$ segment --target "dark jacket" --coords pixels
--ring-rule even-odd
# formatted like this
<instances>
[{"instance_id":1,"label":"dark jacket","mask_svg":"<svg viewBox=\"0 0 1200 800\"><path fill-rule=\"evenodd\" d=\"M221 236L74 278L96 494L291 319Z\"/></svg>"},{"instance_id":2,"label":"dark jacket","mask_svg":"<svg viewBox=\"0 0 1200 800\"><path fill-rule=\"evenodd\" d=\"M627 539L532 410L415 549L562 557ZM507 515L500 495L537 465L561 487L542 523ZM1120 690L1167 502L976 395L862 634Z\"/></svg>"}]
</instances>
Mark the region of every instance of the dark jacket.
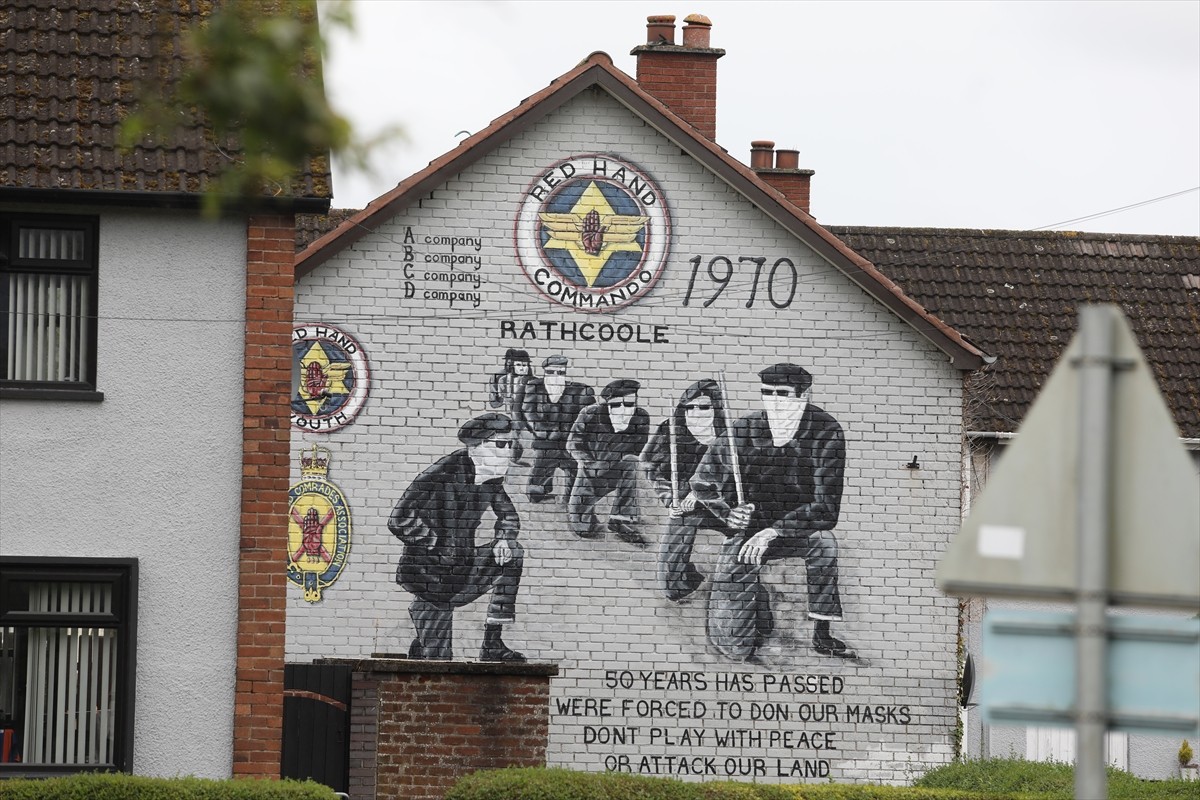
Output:
<instances>
[{"instance_id":1,"label":"dark jacket","mask_svg":"<svg viewBox=\"0 0 1200 800\"><path fill-rule=\"evenodd\" d=\"M802 532L831 529L838 521L845 469L845 442L841 427L833 417L815 405L809 404L794 438L780 447L774 447L766 412L758 412L737 421L733 428L746 503L756 504L747 532L752 533L772 526L784 537ZM720 437L701 462L691 480L691 486L700 503L723 522L737 502L728 437Z\"/></svg>"},{"instance_id":2,"label":"dark jacket","mask_svg":"<svg viewBox=\"0 0 1200 800\"><path fill-rule=\"evenodd\" d=\"M648 441L650 424L649 415L642 407L636 407L629 426L621 432L614 431L609 419L607 406L602 402L585 408L574 423L566 447L586 472L596 474L605 474L616 468L626 456L638 457Z\"/></svg>"},{"instance_id":3,"label":"dark jacket","mask_svg":"<svg viewBox=\"0 0 1200 800\"><path fill-rule=\"evenodd\" d=\"M534 449L564 449L572 427L582 410L594 403L594 392L591 387L575 382L567 382L560 399L552 401L547 392L542 378L533 378L525 385L522 415L535 437L533 444Z\"/></svg>"},{"instance_id":4,"label":"dark jacket","mask_svg":"<svg viewBox=\"0 0 1200 800\"><path fill-rule=\"evenodd\" d=\"M520 525L518 515L499 478L476 484L474 465L466 449L461 449L439 460L415 479L397 503L388 521L388 529L405 544L404 560L420 560L427 569L444 574L446 582L454 582L459 565L472 563L476 546L475 535L486 509L491 508L496 518L494 527L496 538L516 540Z\"/></svg>"},{"instance_id":5,"label":"dark jacket","mask_svg":"<svg viewBox=\"0 0 1200 800\"><path fill-rule=\"evenodd\" d=\"M501 372L492 376L489 385L490 390L489 405L493 408L499 409L508 416L520 427L524 427L526 423L522 413L522 406L525 392L532 377L528 374L523 375L507 372Z\"/></svg>"}]
</instances>

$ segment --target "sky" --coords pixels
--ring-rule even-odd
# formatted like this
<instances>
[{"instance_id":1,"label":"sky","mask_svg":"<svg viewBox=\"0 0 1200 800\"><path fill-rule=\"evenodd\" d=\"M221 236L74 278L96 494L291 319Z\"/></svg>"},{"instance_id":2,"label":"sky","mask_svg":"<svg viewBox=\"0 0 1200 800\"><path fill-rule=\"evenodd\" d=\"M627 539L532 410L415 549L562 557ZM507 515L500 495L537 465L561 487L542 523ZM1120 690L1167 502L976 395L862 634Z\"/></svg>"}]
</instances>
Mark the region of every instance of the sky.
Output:
<instances>
[{"instance_id":1,"label":"sky","mask_svg":"<svg viewBox=\"0 0 1200 800\"><path fill-rule=\"evenodd\" d=\"M811 212L825 225L1074 230L1200 236L1200 0L1024 2L711 1L575 0L567 1L351 0L355 31L331 30L324 78L329 99L365 139L392 125L405 136L377 149L369 172L356 174L334 163L334 208L360 208L600 49L609 54L618 68L633 76L636 61L629 51L646 40L646 16L659 14L704 15L712 20L711 46L727 51L718 63L717 142L742 162L749 162L750 141L764 138L800 153L800 167L814 170Z\"/></svg>"}]
</instances>

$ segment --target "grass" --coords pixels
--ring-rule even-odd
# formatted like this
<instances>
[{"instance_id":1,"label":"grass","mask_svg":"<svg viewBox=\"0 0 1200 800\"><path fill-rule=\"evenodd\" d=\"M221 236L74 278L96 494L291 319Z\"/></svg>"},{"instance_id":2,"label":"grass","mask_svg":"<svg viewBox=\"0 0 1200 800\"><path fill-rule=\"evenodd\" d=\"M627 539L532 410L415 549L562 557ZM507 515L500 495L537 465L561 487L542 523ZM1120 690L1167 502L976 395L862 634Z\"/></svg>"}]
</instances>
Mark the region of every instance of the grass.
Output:
<instances>
[{"instance_id":1,"label":"grass","mask_svg":"<svg viewBox=\"0 0 1200 800\"><path fill-rule=\"evenodd\" d=\"M1026 761L1022 759L987 759L972 761L959 761L930 771L914 782L915 786L929 788L949 788L961 790L1005 794L1028 794L1039 795L1047 800L1069 800L1074 797L1074 768L1070 764ZM1110 767L1107 771L1108 800L1200 800L1200 783L1175 779L1164 781L1148 781L1140 779L1127 772Z\"/></svg>"}]
</instances>

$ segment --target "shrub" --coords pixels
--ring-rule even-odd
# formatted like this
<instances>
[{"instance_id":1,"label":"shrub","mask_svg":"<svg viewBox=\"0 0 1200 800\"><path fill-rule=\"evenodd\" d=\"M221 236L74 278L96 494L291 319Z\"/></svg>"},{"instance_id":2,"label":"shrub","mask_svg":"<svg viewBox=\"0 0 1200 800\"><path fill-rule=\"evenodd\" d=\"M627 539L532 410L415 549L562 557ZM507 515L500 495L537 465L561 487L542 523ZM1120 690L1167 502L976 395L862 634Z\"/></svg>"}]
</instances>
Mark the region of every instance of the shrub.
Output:
<instances>
[{"instance_id":1,"label":"shrub","mask_svg":"<svg viewBox=\"0 0 1200 800\"><path fill-rule=\"evenodd\" d=\"M445 800L1073 800L1073 770L1069 765L1008 759L993 759L985 761L960 762L930 771L912 787L880 786L865 784L804 784L782 785L723 782L689 783L663 778L604 773L588 773L559 769L514 768L479 772L463 777L447 794ZM1162 782L1143 781L1123 771L1109 770L1109 800L1200 800L1200 784L1176 779Z\"/></svg>"},{"instance_id":2,"label":"shrub","mask_svg":"<svg viewBox=\"0 0 1200 800\"><path fill-rule=\"evenodd\" d=\"M209 780L189 777L166 779L117 774L85 773L70 776L44 779L18 779L0 780L0 800L335 800L336 796L329 787L309 781L235 779L231 780Z\"/></svg>"},{"instance_id":3,"label":"shrub","mask_svg":"<svg viewBox=\"0 0 1200 800\"><path fill-rule=\"evenodd\" d=\"M461 779L446 796L446 800L1012 800L1012 795L970 792L954 789L925 789L887 786L822 784L783 785L724 782L690 783L663 778L601 773L586 773L560 769L514 768L474 773Z\"/></svg>"},{"instance_id":4,"label":"shrub","mask_svg":"<svg viewBox=\"0 0 1200 800\"><path fill-rule=\"evenodd\" d=\"M916 786L934 788L954 788L971 791L1005 794L1024 793L1039 800L1071 800L1074 796L1074 766L1064 763L1027 761L1022 759L986 759L971 761L959 761L931 770L914 782ZM1109 767L1107 771L1108 800L1200 800L1200 785L1177 779L1162 781L1144 781L1127 772Z\"/></svg>"}]
</instances>

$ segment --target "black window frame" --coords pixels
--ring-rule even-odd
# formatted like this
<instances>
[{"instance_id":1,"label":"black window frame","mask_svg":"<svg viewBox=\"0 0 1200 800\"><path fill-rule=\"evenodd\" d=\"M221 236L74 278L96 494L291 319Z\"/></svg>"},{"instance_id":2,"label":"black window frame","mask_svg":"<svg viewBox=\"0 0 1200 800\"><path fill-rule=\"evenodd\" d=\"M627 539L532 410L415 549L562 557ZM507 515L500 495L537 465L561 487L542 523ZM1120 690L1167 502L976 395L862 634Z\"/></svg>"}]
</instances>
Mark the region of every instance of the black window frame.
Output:
<instances>
[{"instance_id":1,"label":"black window frame","mask_svg":"<svg viewBox=\"0 0 1200 800\"><path fill-rule=\"evenodd\" d=\"M133 765L138 599L138 558L94 558L19 556L0 556L0 628L101 627L117 631L116 682L117 700L114 709L113 759L111 763L57 764L16 762L0 763L0 780L9 777L47 777L85 772L104 771L131 772ZM110 583L113 587L113 614L45 613L7 608L11 583L28 581Z\"/></svg>"},{"instance_id":2,"label":"black window frame","mask_svg":"<svg viewBox=\"0 0 1200 800\"><path fill-rule=\"evenodd\" d=\"M53 214L0 211L0 399L38 399L99 401L104 398L97 385L99 282L99 217L92 215ZM9 379L6 374L8 350L8 274L13 272L82 275L88 278L89 306L84 312L87 329L86 374L80 381L42 381ZM19 230L31 228L80 230L84 235L85 260L81 263L72 260L19 258L17 252Z\"/></svg>"}]
</instances>

